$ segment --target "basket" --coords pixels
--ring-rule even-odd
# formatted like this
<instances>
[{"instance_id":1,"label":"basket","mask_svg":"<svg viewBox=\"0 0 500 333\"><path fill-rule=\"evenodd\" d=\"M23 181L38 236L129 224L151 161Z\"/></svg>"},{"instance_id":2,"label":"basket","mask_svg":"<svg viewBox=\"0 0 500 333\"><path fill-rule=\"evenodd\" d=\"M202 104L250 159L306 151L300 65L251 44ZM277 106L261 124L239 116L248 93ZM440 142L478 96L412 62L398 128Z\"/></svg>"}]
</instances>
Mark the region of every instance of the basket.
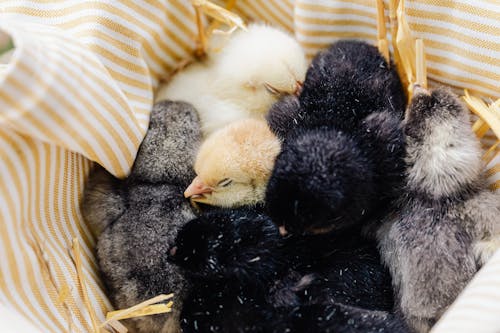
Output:
<instances>
[{"instance_id":1,"label":"basket","mask_svg":"<svg viewBox=\"0 0 500 333\"><path fill-rule=\"evenodd\" d=\"M97 332L126 331L117 319L129 314L142 315L155 312L149 305L159 300L153 300L118 316L115 312L106 322L106 314L112 310L99 277L94 251L95 240L82 218L79 207L85 181L94 163L98 163L118 178L127 176L147 127L155 90L160 80L168 76L180 62L199 50L197 23L211 23L197 16L190 0L87 1L59 0L38 2L25 0L2 1L0 5L0 79L0 325L2 332ZM230 0L217 2L249 21L264 21L295 34L309 58L338 38L358 38L377 44L384 54L394 56L405 84L445 84L455 89L477 117L472 127L485 146L486 174L493 190L500 189L500 30L500 3L490 0L384 0ZM495 255L473 280L434 328L432 332L500 332L500 251ZM203 7L207 1L192 1Z\"/></svg>"}]
</instances>

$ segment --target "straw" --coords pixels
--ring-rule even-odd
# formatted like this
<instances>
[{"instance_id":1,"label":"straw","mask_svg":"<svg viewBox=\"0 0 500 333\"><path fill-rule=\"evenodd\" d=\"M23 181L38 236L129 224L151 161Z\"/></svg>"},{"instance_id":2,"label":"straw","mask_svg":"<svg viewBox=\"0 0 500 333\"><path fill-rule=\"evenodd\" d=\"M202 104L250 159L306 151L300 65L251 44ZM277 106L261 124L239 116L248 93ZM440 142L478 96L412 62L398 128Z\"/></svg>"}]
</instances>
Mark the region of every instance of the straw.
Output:
<instances>
[{"instance_id":1,"label":"straw","mask_svg":"<svg viewBox=\"0 0 500 333\"><path fill-rule=\"evenodd\" d=\"M400 59L399 51L398 50L396 40L397 32L398 28L397 15L398 0L389 0L388 4L389 6L389 18L391 38L393 49L393 57L394 63L398 72L399 76L403 78L403 72L401 72Z\"/></svg>"},{"instance_id":2,"label":"straw","mask_svg":"<svg viewBox=\"0 0 500 333\"><path fill-rule=\"evenodd\" d=\"M122 324L118 321L116 320L112 320L107 323L107 324L109 328L110 326L114 333L115 331L119 333L127 333L128 331L128 329ZM104 330L109 332L107 329L103 328L100 330Z\"/></svg>"},{"instance_id":3,"label":"straw","mask_svg":"<svg viewBox=\"0 0 500 333\"><path fill-rule=\"evenodd\" d=\"M489 164L500 152L498 149L500 145L500 140L498 140L495 144L490 147L484 155L483 157L483 161L487 164Z\"/></svg>"},{"instance_id":4,"label":"straw","mask_svg":"<svg viewBox=\"0 0 500 333\"><path fill-rule=\"evenodd\" d=\"M473 130L476 135L479 139L483 138L490 128L488 124L482 119L478 119L473 125Z\"/></svg>"},{"instance_id":5,"label":"straw","mask_svg":"<svg viewBox=\"0 0 500 333\"><path fill-rule=\"evenodd\" d=\"M157 314L168 313L172 311L173 302L170 302L166 304L158 304L150 305L142 309L137 310L131 313L123 314L123 310L108 312L107 318L112 316L119 315L119 320L144 316L152 315Z\"/></svg>"},{"instance_id":6,"label":"straw","mask_svg":"<svg viewBox=\"0 0 500 333\"><path fill-rule=\"evenodd\" d=\"M387 34L386 26L385 15L383 0L377 0L377 32L378 46L379 52L384 56L390 67L390 57L388 43L386 36Z\"/></svg>"},{"instance_id":7,"label":"straw","mask_svg":"<svg viewBox=\"0 0 500 333\"><path fill-rule=\"evenodd\" d=\"M415 42L415 49L416 53L415 58L416 63L415 65L416 69L415 80L415 84L427 90L427 68L426 64L424 47L424 43L422 39L417 39Z\"/></svg>"},{"instance_id":8,"label":"straw","mask_svg":"<svg viewBox=\"0 0 500 333\"><path fill-rule=\"evenodd\" d=\"M174 294L169 294L167 295L161 295L157 296L126 309L114 311L109 312L106 316L106 320L98 327L101 329L105 329L107 325L115 328L119 324L118 320L138 317L143 316L171 312L172 310L173 302L171 301L166 304L155 304L173 298ZM122 332L127 332L126 330ZM119 331L120 333L123 331Z\"/></svg>"},{"instance_id":9,"label":"straw","mask_svg":"<svg viewBox=\"0 0 500 333\"><path fill-rule=\"evenodd\" d=\"M213 20L207 29L207 36L211 36L211 35L221 24L221 22L216 20ZM230 11L234 8L236 4L236 0L227 0L225 6L225 10L226 8L229 12Z\"/></svg>"},{"instance_id":10,"label":"straw","mask_svg":"<svg viewBox=\"0 0 500 333\"><path fill-rule=\"evenodd\" d=\"M494 166L485 171L486 178L487 177L493 176L496 173L500 172L500 164L498 164ZM500 143L500 141L496 143Z\"/></svg>"},{"instance_id":11,"label":"straw","mask_svg":"<svg viewBox=\"0 0 500 333\"><path fill-rule=\"evenodd\" d=\"M226 9L211 2L207 0L191 0L192 5L196 8L198 8L206 15L214 19L231 27L235 27L239 28L243 30L247 30L243 20L237 15Z\"/></svg>"},{"instance_id":12,"label":"straw","mask_svg":"<svg viewBox=\"0 0 500 333\"><path fill-rule=\"evenodd\" d=\"M472 112L481 118L485 122L487 123L497 137L500 138L500 113L497 106L499 101L493 103L489 106L481 99L474 96L471 96L467 90L464 91L465 96L463 98L466 103Z\"/></svg>"},{"instance_id":13,"label":"straw","mask_svg":"<svg viewBox=\"0 0 500 333\"><path fill-rule=\"evenodd\" d=\"M230 34L239 28L246 31L247 29L242 18L226 9L207 0L190 0L195 9L196 15L196 22L198 30L198 37L197 46L195 50L195 55L200 58L206 56L207 46L207 36L212 33ZM204 31L202 19L202 13L218 22L222 23L228 26L229 30L225 31L208 29L208 33ZM229 5L231 5L230 1Z\"/></svg>"},{"instance_id":14,"label":"straw","mask_svg":"<svg viewBox=\"0 0 500 333\"><path fill-rule=\"evenodd\" d=\"M203 28L202 13L199 7L193 5L195 10L196 18L196 22L198 33L198 38L196 42L196 47L194 52L196 57L201 58L205 56L206 54L207 42L205 33Z\"/></svg>"},{"instance_id":15,"label":"straw","mask_svg":"<svg viewBox=\"0 0 500 333\"><path fill-rule=\"evenodd\" d=\"M415 55L415 42L405 16L404 0L400 0L397 10L397 27L396 44L400 59L397 65L399 74L407 86L408 98L411 99L413 87L412 86L415 81L415 73L416 71L415 66L416 62Z\"/></svg>"},{"instance_id":16,"label":"straw","mask_svg":"<svg viewBox=\"0 0 500 333\"><path fill-rule=\"evenodd\" d=\"M81 252L79 243L76 237L73 240L71 249L72 255L76 270L83 298L83 302L86 307L88 312L90 316L93 329L93 332L98 333L101 331L97 322L95 310L94 309L90 302L87 289L87 284L86 279L84 275L83 270L81 259Z\"/></svg>"}]
</instances>

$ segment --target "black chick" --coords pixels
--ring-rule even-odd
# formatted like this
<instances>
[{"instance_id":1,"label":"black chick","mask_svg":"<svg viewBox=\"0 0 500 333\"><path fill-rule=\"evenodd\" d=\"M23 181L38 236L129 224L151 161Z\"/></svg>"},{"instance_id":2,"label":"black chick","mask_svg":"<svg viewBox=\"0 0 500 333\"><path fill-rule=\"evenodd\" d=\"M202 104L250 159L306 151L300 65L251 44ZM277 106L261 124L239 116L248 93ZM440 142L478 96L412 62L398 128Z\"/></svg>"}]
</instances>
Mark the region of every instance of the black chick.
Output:
<instances>
[{"instance_id":1,"label":"black chick","mask_svg":"<svg viewBox=\"0 0 500 333\"><path fill-rule=\"evenodd\" d=\"M294 233L318 233L350 228L375 220L374 215L382 213L384 208L391 199L401 181L404 168L404 140L400 121L388 112L383 112L369 115L362 123L356 137L332 128L324 127L309 130L298 129L286 139L278 156L266 192L266 210L275 223L279 225L283 231Z\"/></svg>"},{"instance_id":2,"label":"black chick","mask_svg":"<svg viewBox=\"0 0 500 333\"><path fill-rule=\"evenodd\" d=\"M374 214L380 214L394 196L401 181L404 168L404 142L401 124L405 103L405 98L398 75L387 63L375 47L362 42L352 41L342 41L335 44L315 57L307 73L303 89L299 97L288 96L279 101L270 109L267 120L274 133L284 140L281 153L276 159L273 173L269 181L266 194L267 212L283 231L296 233L311 232L315 233L346 228L368 221L375 221Z\"/></svg>"},{"instance_id":3,"label":"black chick","mask_svg":"<svg viewBox=\"0 0 500 333\"><path fill-rule=\"evenodd\" d=\"M200 141L200 129L197 114L194 108L186 103L165 101L155 104L152 111L149 129L139 151L130 176L124 180L115 179L103 169L99 169L90 175L90 179L85 191L82 206L84 217L98 235L97 255L103 278L108 288L110 298L117 308L124 308L132 306L157 295L167 293L175 293L173 314L148 316L127 320L127 326L141 332L175 331L178 327L178 317L185 281L177 266L167 262L168 244L174 240L179 228L195 216L189 203L183 198L183 191L194 175L192 168L196 151Z\"/></svg>"},{"instance_id":4,"label":"black chick","mask_svg":"<svg viewBox=\"0 0 500 333\"><path fill-rule=\"evenodd\" d=\"M286 96L273 105L266 116L268 123L277 136L284 138L294 129L299 128L333 127L346 132L350 132L357 129L364 118L373 113L387 111L401 120L406 104L406 100L400 79L393 64L388 64L384 57L378 52L377 48L364 42L347 40L337 42L317 54L309 67L300 96Z\"/></svg>"},{"instance_id":5,"label":"black chick","mask_svg":"<svg viewBox=\"0 0 500 333\"><path fill-rule=\"evenodd\" d=\"M284 142L281 153L277 157L272 175L269 181L266 196L266 206L269 214L277 224L292 234L299 234L305 232L318 233L350 227L359 222L372 207L374 203L375 190L372 177L373 162L366 155L355 140L338 131L324 128L314 130L298 131L298 133Z\"/></svg>"},{"instance_id":6,"label":"black chick","mask_svg":"<svg viewBox=\"0 0 500 333\"><path fill-rule=\"evenodd\" d=\"M233 210L229 211L213 211L203 215L185 225L179 232L169 260L182 267L190 286L181 315L182 332L303 332L302 327L318 327L317 332L332 332L344 328L349 332L367 332L369 327L380 329L399 325L400 320L389 313L393 306L389 275L380 263L375 244L366 242L360 248L357 238L335 237L329 235L282 238L277 228L267 216L250 210Z\"/></svg>"},{"instance_id":7,"label":"black chick","mask_svg":"<svg viewBox=\"0 0 500 333\"><path fill-rule=\"evenodd\" d=\"M299 97L300 106L305 116L301 126L311 128L326 125L348 132L358 128L363 119L375 112L387 111L402 119L406 101L400 80L394 66L390 66L375 46L359 41L346 40L337 42L315 56L307 72L302 91Z\"/></svg>"}]
</instances>

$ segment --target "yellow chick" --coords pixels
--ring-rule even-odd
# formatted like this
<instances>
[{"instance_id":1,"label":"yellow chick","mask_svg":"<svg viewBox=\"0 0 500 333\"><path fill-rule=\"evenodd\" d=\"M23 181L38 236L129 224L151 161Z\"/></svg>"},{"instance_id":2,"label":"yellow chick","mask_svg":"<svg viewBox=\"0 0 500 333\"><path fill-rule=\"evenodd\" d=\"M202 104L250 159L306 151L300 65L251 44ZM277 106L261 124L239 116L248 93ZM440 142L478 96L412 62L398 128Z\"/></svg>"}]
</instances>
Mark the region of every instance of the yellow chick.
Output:
<instances>
[{"instance_id":1,"label":"yellow chick","mask_svg":"<svg viewBox=\"0 0 500 333\"><path fill-rule=\"evenodd\" d=\"M197 175L184 193L185 198L191 198L192 201L220 207L233 207L258 204L264 200L266 187L274 165L275 158L280 152L281 144L278 138L273 134L264 120L244 119L229 125L213 133L201 146L197 156L194 168Z\"/></svg>"},{"instance_id":2,"label":"yellow chick","mask_svg":"<svg viewBox=\"0 0 500 333\"><path fill-rule=\"evenodd\" d=\"M189 102L198 110L201 122L204 137L234 121L246 118L263 118L270 107L281 95L299 93L307 68L307 63L304 52L296 40L288 34L278 29L260 24L253 24L248 26L248 31L239 31L231 35L221 51L209 54L206 61L192 64L174 76L171 81L160 87L157 94L156 101L168 99Z\"/></svg>"}]
</instances>

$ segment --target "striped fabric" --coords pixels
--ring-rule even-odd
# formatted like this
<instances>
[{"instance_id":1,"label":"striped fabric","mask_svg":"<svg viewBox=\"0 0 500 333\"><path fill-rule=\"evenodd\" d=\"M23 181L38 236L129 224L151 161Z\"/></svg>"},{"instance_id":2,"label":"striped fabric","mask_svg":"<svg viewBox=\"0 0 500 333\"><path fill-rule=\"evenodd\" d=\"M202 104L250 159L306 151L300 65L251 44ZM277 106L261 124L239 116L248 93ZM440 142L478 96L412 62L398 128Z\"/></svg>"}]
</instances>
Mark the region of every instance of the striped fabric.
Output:
<instances>
[{"instance_id":1,"label":"striped fabric","mask_svg":"<svg viewBox=\"0 0 500 333\"><path fill-rule=\"evenodd\" d=\"M483 333L489 332L496 333L500 332L500 318L499 314L500 304L500 282L498 277L500 276L500 251L499 250L491 261L492 263L484 267L475 277L467 288L433 329L432 333L468 333L472 332Z\"/></svg>"},{"instance_id":2,"label":"striped fabric","mask_svg":"<svg viewBox=\"0 0 500 333\"><path fill-rule=\"evenodd\" d=\"M499 83L500 79L500 19L500 6L498 2L485 0L476 1L458 0L426 0L410 1L406 0L405 4L407 21L416 38L421 38L425 41L428 70L428 76L432 80L462 89L466 88L475 93L500 99ZM337 38L356 38L371 41L376 40L377 15L375 1L365 0L334 1L324 0L304 0L296 2L295 11L295 28L296 36L311 56ZM385 0L387 30L390 31L389 14L389 2Z\"/></svg>"},{"instance_id":3,"label":"striped fabric","mask_svg":"<svg viewBox=\"0 0 500 333\"><path fill-rule=\"evenodd\" d=\"M94 160L119 178L127 175L146 129L155 88L162 77L167 76L180 60L188 56L193 48L196 29L193 10L188 0L139 1L83 0L0 0L0 28L11 36L16 48L7 66L0 66L0 323L2 333L14 313L42 332L91 332L111 307L98 276L93 249L95 241L81 217L79 205L85 181ZM430 79L494 100L500 97L500 21L500 4L490 0L420 0L406 1L407 19L416 36L425 39ZM250 20L268 22L295 34L310 57L337 38L358 38L376 42L376 8L373 0L238 0L234 10ZM500 253L482 271L434 331L439 332L465 332L474 325L476 332L494 332L500 330L500 323L494 321L500 310ZM80 244L84 285L77 273L71 247L75 236ZM500 155L487 166L491 184L500 184ZM83 290L88 293L90 306L85 304Z\"/></svg>"},{"instance_id":4,"label":"striped fabric","mask_svg":"<svg viewBox=\"0 0 500 333\"><path fill-rule=\"evenodd\" d=\"M43 332L88 332L93 329L91 314L83 301L83 294L74 263L69 253L73 238L77 237L82 249L82 265L91 307L95 310L97 321L104 321L104 315L111 307L104 293L93 251L95 240L82 219L78 206L92 161L98 162L119 178L128 174L148 124L148 118L158 80L169 72L179 60L187 56L194 45L193 35L196 30L192 8L187 2L117 1L69 1L0 1L0 28L11 36L16 48L11 60L1 75L0 96L0 303L20 314ZM69 296L63 298L65 290L69 290Z\"/></svg>"}]
</instances>

